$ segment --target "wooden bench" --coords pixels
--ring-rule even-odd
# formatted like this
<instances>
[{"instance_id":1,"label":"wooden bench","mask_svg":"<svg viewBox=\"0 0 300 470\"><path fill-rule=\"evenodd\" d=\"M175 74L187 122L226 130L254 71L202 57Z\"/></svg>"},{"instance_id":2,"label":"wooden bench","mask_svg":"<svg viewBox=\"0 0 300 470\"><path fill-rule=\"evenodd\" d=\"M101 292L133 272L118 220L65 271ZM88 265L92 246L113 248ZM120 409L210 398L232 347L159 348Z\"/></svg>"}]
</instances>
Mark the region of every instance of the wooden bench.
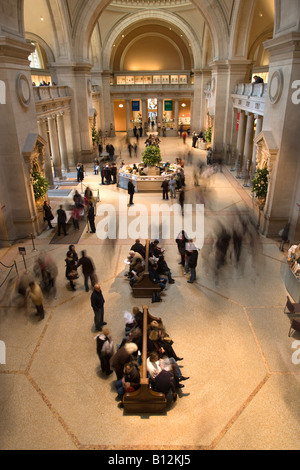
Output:
<instances>
[{"instance_id":1,"label":"wooden bench","mask_svg":"<svg viewBox=\"0 0 300 470\"><path fill-rule=\"evenodd\" d=\"M167 400L165 394L156 392L149 388L149 380L147 370L147 350L148 328L149 323L154 319L149 313L149 307L144 305L143 310L143 348L142 361L140 387L137 391L124 394L123 401L124 408L127 412L134 413L159 413L165 410L167 404Z\"/></svg>"},{"instance_id":2,"label":"wooden bench","mask_svg":"<svg viewBox=\"0 0 300 470\"><path fill-rule=\"evenodd\" d=\"M150 244L150 240L147 240L146 245L145 267L145 271L142 280L135 283L132 288L133 292L133 297L138 298L152 298L154 292L161 293L161 287L152 282L149 277L149 258Z\"/></svg>"}]
</instances>

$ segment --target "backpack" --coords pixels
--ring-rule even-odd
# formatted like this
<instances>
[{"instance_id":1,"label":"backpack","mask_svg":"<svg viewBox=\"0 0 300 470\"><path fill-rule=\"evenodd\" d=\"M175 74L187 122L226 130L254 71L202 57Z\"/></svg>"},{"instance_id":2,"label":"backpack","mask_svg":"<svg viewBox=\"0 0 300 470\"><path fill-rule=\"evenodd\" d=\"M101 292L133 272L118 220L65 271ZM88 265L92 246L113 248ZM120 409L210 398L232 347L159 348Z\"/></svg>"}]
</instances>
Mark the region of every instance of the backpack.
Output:
<instances>
[{"instance_id":1,"label":"backpack","mask_svg":"<svg viewBox=\"0 0 300 470\"><path fill-rule=\"evenodd\" d=\"M109 356L113 355L114 349L114 347L113 342L108 339L106 339L102 347L101 354L102 355Z\"/></svg>"}]
</instances>

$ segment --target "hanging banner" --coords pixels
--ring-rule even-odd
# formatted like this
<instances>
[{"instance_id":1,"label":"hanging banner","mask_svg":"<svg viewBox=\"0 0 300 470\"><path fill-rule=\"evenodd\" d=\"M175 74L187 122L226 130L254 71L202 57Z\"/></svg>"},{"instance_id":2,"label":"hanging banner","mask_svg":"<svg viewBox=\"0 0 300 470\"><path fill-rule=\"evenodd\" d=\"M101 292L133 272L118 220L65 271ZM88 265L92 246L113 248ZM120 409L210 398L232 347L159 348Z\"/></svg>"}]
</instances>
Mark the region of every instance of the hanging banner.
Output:
<instances>
[{"instance_id":1,"label":"hanging banner","mask_svg":"<svg viewBox=\"0 0 300 470\"><path fill-rule=\"evenodd\" d=\"M164 108L166 108L163 110L168 111L173 111L173 101L171 100L165 100Z\"/></svg>"},{"instance_id":2,"label":"hanging banner","mask_svg":"<svg viewBox=\"0 0 300 470\"><path fill-rule=\"evenodd\" d=\"M139 112L140 110L140 101L132 101L132 111L136 111Z\"/></svg>"}]
</instances>

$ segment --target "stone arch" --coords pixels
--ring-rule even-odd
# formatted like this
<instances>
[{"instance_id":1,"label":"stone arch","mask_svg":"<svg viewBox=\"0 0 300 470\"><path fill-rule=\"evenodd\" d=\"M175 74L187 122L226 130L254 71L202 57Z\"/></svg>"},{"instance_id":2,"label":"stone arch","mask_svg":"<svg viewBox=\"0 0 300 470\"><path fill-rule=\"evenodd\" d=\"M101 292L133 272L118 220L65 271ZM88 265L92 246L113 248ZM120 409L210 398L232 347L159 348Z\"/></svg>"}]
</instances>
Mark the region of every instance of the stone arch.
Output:
<instances>
[{"instance_id":1,"label":"stone arch","mask_svg":"<svg viewBox=\"0 0 300 470\"><path fill-rule=\"evenodd\" d=\"M49 12L51 19L53 31L53 35L55 40L55 55L56 61L68 61L73 59L72 44L71 26L68 20L69 16L67 8L66 3L58 0L51 0L51 2L47 2Z\"/></svg>"},{"instance_id":2,"label":"stone arch","mask_svg":"<svg viewBox=\"0 0 300 470\"><path fill-rule=\"evenodd\" d=\"M99 17L104 10L111 2L111 0L86 0L78 10L73 29L73 36L75 39L74 50L79 52L76 58L78 62L89 62L89 46L92 34ZM212 38L213 54L215 60L226 59L228 55L229 26L222 9L218 3L212 9L210 0L192 0L192 2L198 9L208 24L208 28ZM192 44L195 63L195 68L200 68L202 59L200 46L193 45L194 39L190 35L192 34L189 25L187 25L189 32L187 36L193 39ZM163 14L168 13L164 10L152 10L152 13L159 12ZM171 23L175 24L174 21L174 15ZM109 63L105 57L105 64Z\"/></svg>"},{"instance_id":3,"label":"stone arch","mask_svg":"<svg viewBox=\"0 0 300 470\"><path fill-rule=\"evenodd\" d=\"M49 46L46 41L39 36L33 33L29 32L26 31L26 39L38 43L44 50L47 56L48 62L49 63L55 62L55 56L52 50Z\"/></svg>"},{"instance_id":4,"label":"stone arch","mask_svg":"<svg viewBox=\"0 0 300 470\"><path fill-rule=\"evenodd\" d=\"M181 69L184 70L184 60L183 55L179 47L169 38L158 33L152 33L151 36L155 36L158 37L163 38L167 41L173 46L177 53L179 57L181 64ZM120 70L123 71L124 69L124 61L127 53L129 49L133 46L135 42L143 38L148 36L148 34L144 34L146 35L139 35L126 46L122 54L122 56L120 62Z\"/></svg>"},{"instance_id":5,"label":"stone arch","mask_svg":"<svg viewBox=\"0 0 300 470\"><path fill-rule=\"evenodd\" d=\"M232 22L232 33L230 37L229 51L228 51L230 59L247 59L248 53L249 37L255 9L255 1L247 2L239 0L236 5L233 11Z\"/></svg>"},{"instance_id":6,"label":"stone arch","mask_svg":"<svg viewBox=\"0 0 300 470\"><path fill-rule=\"evenodd\" d=\"M108 35L108 40L103 45L103 70L110 70L113 46L118 36L127 28L142 21L151 19L160 20L169 24L172 24L182 31L190 42L192 51L192 55L194 59L194 68L200 68L202 60L202 51L199 43L196 37L191 30L188 24L176 15L165 11L147 10L144 10L127 16L116 25L115 25L113 30Z\"/></svg>"}]
</instances>

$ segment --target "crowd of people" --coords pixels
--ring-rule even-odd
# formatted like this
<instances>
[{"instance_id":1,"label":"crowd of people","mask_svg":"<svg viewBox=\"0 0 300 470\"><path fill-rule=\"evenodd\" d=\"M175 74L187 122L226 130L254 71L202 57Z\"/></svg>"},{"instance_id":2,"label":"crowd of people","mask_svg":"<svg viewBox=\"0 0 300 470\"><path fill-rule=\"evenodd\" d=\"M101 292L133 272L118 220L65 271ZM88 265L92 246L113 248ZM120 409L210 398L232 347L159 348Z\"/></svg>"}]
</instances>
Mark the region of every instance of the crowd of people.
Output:
<instances>
[{"instance_id":1,"label":"crowd of people","mask_svg":"<svg viewBox=\"0 0 300 470\"><path fill-rule=\"evenodd\" d=\"M99 358L101 371L105 376L109 376L115 371L116 379L114 383L117 396L115 400L120 402L120 407L123 408L123 400L124 394L136 391L140 388L140 378L141 380L140 368L142 364L143 350L143 334L144 312L139 309L139 307L134 307L132 312L125 312L124 316L125 320L125 327L124 336L120 344L115 347L110 331L105 325L96 338L96 350ZM172 396L172 400L176 402L179 389L185 388L182 382L190 378L183 376L178 363L184 359L177 355L173 347L174 342L167 333L161 319L162 318L148 317L147 342L147 370L149 381L149 385L152 390L165 394L167 398L170 392Z\"/></svg>"},{"instance_id":2,"label":"crowd of people","mask_svg":"<svg viewBox=\"0 0 300 470\"><path fill-rule=\"evenodd\" d=\"M173 285L176 281L173 279L171 271L165 259L165 250L159 246L159 240L154 240L149 247L149 264L148 269L150 281L155 285L160 287L161 291L164 291L168 283ZM145 246L137 239L131 249L128 256L127 261L130 270L124 275L128 278L130 286L132 287L142 280L144 276L146 264L145 262L146 250ZM155 294L152 300L153 302L162 301L158 293Z\"/></svg>"}]
</instances>

